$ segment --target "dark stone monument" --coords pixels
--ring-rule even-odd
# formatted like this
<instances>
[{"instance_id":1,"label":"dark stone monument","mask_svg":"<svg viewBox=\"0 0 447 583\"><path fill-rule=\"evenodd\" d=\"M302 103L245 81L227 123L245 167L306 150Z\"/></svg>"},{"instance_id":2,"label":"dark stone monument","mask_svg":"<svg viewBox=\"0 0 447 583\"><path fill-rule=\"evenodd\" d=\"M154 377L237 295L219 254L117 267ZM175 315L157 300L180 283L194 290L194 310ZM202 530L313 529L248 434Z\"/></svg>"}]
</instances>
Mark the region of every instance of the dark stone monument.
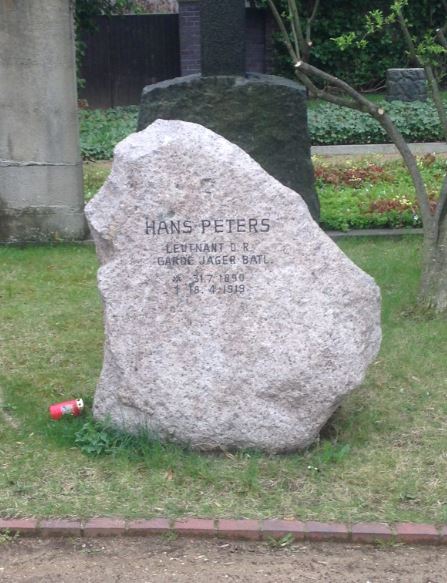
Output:
<instances>
[{"instance_id":1,"label":"dark stone monument","mask_svg":"<svg viewBox=\"0 0 447 583\"><path fill-rule=\"evenodd\" d=\"M386 80L387 86L387 100L392 101L396 100L403 101L427 101L427 82L424 70L423 68L393 68L387 70L387 76Z\"/></svg>"},{"instance_id":2,"label":"dark stone monument","mask_svg":"<svg viewBox=\"0 0 447 583\"><path fill-rule=\"evenodd\" d=\"M201 0L201 13L202 74L178 78L145 87L142 94L138 125L138 130L142 130L158 119L176 119L201 124L237 144L251 156L272 176L301 195L315 220L319 220L319 205L314 183L314 175L310 155L310 143L307 127L306 91L301 85L291 80L269 75L245 73L245 45L244 41L245 11L245 0L228 0L224 3L213 0Z\"/></svg>"},{"instance_id":3,"label":"dark stone monument","mask_svg":"<svg viewBox=\"0 0 447 583\"><path fill-rule=\"evenodd\" d=\"M225 0L225 2L217 2L213 0L201 0L201 45L202 71L204 76L231 75L245 75L245 3L240 0Z\"/></svg>"}]
</instances>

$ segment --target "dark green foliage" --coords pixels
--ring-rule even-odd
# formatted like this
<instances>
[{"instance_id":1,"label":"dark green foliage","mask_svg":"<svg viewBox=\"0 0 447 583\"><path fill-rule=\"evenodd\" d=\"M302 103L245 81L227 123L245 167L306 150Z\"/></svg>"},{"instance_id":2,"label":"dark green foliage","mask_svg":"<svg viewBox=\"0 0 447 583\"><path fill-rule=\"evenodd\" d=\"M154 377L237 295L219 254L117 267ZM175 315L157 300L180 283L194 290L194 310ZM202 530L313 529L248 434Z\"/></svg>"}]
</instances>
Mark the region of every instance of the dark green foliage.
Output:
<instances>
[{"instance_id":1,"label":"dark green foliage","mask_svg":"<svg viewBox=\"0 0 447 583\"><path fill-rule=\"evenodd\" d=\"M143 433L134 435L129 433L125 433L115 428L109 423L103 423L95 422L90 417L75 434L75 443L84 454L94 457L104 455L117 455L121 452L125 452L126 456L130 458L140 457L151 449L168 450L171 446L167 445L163 445L158 441Z\"/></svg>"},{"instance_id":2,"label":"dark green foliage","mask_svg":"<svg viewBox=\"0 0 447 583\"><path fill-rule=\"evenodd\" d=\"M333 39L351 30L358 31L362 29L365 21L365 15L372 7L370 1L362 0L357 0L354 10L351 0L340 0L336 2L329 0L322 0L319 14L313 27L313 47L311 55L311 63L320 68L327 71L354 86L368 88L383 85L386 69L393 67L405 67L408 63L401 37L395 30L389 30L369 44L363 52L353 48L342 52L337 46ZM384 9L390 3L385 0L373 3Z\"/></svg>"},{"instance_id":3,"label":"dark green foliage","mask_svg":"<svg viewBox=\"0 0 447 583\"><path fill-rule=\"evenodd\" d=\"M309 111L309 128L312 145L356 144L385 143L391 141L378 123L370 116L357 111L327 103L322 103ZM411 142L426 142L443 140L443 136L438 116L432 101L430 100L425 103L421 102L404 103L400 102L384 102L383 106L390 115L406 141Z\"/></svg>"},{"instance_id":4,"label":"dark green foliage","mask_svg":"<svg viewBox=\"0 0 447 583\"><path fill-rule=\"evenodd\" d=\"M369 116L356 111L326 103L319 103L309 109L308 115L309 131L312 144L316 145L384 143L389 141L384 132L376 121ZM81 150L83 158L89 160L104 160L112 158L114 145L136 130L138 113L138 105L104 110L80 110L80 128ZM384 105L408 142L425 142L442 140L442 134L436 112L432 102L425 103L418 102L410 103L395 102L391 103L384 102Z\"/></svg>"},{"instance_id":5,"label":"dark green foliage","mask_svg":"<svg viewBox=\"0 0 447 583\"><path fill-rule=\"evenodd\" d=\"M94 17L98 15L105 15L120 14L132 8L134 1L132 0L75 0L75 23L77 31L86 30L92 30L94 27Z\"/></svg>"},{"instance_id":6,"label":"dark green foliage","mask_svg":"<svg viewBox=\"0 0 447 583\"><path fill-rule=\"evenodd\" d=\"M114 146L120 141L130 134L136 131L138 111L138 106L131 106L105 110L80 110L80 135L81 151L83 159L98 160L103 160L112 158Z\"/></svg>"},{"instance_id":7,"label":"dark green foliage","mask_svg":"<svg viewBox=\"0 0 447 583\"><path fill-rule=\"evenodd\" d=\"M310 63L358 88L375 88L384 85L386 70L393 67L415 66L409 60L401 33L396 27L390 27L373 37L363 50L350 46L344 51L340 51L333 39L352 31L363 37L366 13L377 8L388 14L391 0L358 0L354 3L350 0L321 0L317 16L312 27L312 47ZM412 33L422 37L426 31L432 31L443 24L443 12L441 0L410 0L409 5L405 12L411 24ZM280 40L277 44L277 72L290 77L292 69L285 49ZM301 0L300 4L304 15L308 16L314 4L314 0ZM288 4L285 0L280 3L283 8Z\"/></svg>"}]
</instances>

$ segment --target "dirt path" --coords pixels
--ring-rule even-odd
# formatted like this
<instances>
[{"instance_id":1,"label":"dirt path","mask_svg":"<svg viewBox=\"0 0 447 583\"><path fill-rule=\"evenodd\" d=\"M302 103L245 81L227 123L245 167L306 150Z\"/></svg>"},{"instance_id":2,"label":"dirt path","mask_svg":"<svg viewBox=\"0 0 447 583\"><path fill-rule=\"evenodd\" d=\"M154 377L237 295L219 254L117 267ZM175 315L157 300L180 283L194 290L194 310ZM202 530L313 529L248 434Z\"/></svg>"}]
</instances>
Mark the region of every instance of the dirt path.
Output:
<instances>
[{"instance_id":1,"label":"dirt path","mask_svg":"<svg viewBox=\"0 0 447 583\"><path fill-rule=\"evenodd\" d=\"M21 539L0 544L0 582L5 583L27 582L100 583L134 582L139 583L200 583L229 582L260 583L266 581L276 583L296 582L363 583L447 583L447 549L442 547L400 547L378 548L370 546L355 546L319 544L294 545L285 549L273 549L264 543L236 543L219 540L208 541L184 539L171 540L159 538L135 539L87 539Z\"/></svg>"}]
</instances>

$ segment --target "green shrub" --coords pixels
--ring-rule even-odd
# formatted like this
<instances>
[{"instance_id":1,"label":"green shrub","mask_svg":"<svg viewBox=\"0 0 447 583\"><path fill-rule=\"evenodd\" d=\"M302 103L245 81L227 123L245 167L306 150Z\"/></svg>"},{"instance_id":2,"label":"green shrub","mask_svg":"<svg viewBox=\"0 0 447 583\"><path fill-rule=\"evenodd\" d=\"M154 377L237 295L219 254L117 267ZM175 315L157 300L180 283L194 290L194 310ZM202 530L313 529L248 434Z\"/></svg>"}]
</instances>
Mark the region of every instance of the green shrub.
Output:
<instances>
[{"instance_id":1,"label":"green shrub","mask_svg":"<svg viewBox=\"0 0 447 583\"><path fill-rule=\"evenodd\" d=\"M340 78L357 88L373 89L384 85L387 68L411 66L406 46L397 26L387 27L378 34L374 35L361 51L355 46L348 47L342 52L333 39L352 31L363 37L365 30L366 14L373 9L381 9L388 15L391 2L387 0L358 0L354 3L350 0L320 0L317 16L312 25L312 47L310 63ZM445 12L441 0L410 0L405 10L411 24L411 33L418 37L423 36L426 32L442 26L445 20ZM293 77L293 67L284 44L278 38L275 47L275 74ZM299 0L298 4L302 10L302 15L308 15L314 3ZM278 6L287 12L287 0L277 1ZM437 71L442 77L443 70Z\"/></svg>"},{"instance_id":2,"label":"green shrub","mask_svg":"<svg viewBox=\"0 0 447 583\"><path fill-rule=\"evenodd\" d=\"M138 111L138 105L104 110L80 110L80 140L82 157L85 159L95 160L108 159L112 158L115 145L131 133L136 131Z\"/></svg>"},{"instance_id":3,"label":"green shrub","mask_svg":"<svg viewBox=\"0 0 447 583\"><path fill-rule=\"evenodd\" d=\"M357 111L327 103L321 103L309 109L308 116L309 129L312 145L360 144L385 143L390 141L378 122L368 115ZM421 102L389 102L383 101L383 106L408 142L423 142L438 141L443 139L440 123L433 102L430 100L425 103Z\"/></svg>"},{"instance_id":4,"label":"green shrub","mask_svg":"<svg viewBox=\"0 0 447 583\"><path fill-rule=\"evenodd\" d=\"M330 104L319 102L310 106L308 114L309 133L313 145L360 144L380 143L389 142L385 133L377 122L367 114ZM82 157L86 160L104 160L112 158L114 146L137 129L138 105L104 110L80 110L80 136ZM442 133L438 118L432 101L407 103L399 102L389 103L383 100L383 105L389 113L406 140L410 142L425 142L443 140Z\"/></svg>"}]
</instances>

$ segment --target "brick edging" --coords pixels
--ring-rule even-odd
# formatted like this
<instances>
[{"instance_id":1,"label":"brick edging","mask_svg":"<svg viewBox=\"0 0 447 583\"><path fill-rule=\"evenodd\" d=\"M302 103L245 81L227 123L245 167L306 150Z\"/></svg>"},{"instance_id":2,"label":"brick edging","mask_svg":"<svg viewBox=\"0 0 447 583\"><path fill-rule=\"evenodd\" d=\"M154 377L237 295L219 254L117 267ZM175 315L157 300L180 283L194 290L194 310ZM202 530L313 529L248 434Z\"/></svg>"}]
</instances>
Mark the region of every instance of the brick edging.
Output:
<instances>
[{"instance_id":1,"label":"brick edging","mask_svg":"<svg viewBox=\"0 0 447 583\"><path fill-rule=\"evenodd\" d=\"M307 521L272 519L261 520L243 519L212 519L190 518L179 520L172 520L164 518L129 520L102 517L85 520L71 519L0 519L0 534L10 533L10 535L47 537L58 536L92 537L109 536L142 536L174 534L181 536L213 537L240 540L264 541L272 539L280 539L289 535L293 541L326 542L378 543L388 542L411 544L447 544L447 526L438 527L431 524L366 522L349 524L332 522Z\"/></svg>"}]
</instances>

